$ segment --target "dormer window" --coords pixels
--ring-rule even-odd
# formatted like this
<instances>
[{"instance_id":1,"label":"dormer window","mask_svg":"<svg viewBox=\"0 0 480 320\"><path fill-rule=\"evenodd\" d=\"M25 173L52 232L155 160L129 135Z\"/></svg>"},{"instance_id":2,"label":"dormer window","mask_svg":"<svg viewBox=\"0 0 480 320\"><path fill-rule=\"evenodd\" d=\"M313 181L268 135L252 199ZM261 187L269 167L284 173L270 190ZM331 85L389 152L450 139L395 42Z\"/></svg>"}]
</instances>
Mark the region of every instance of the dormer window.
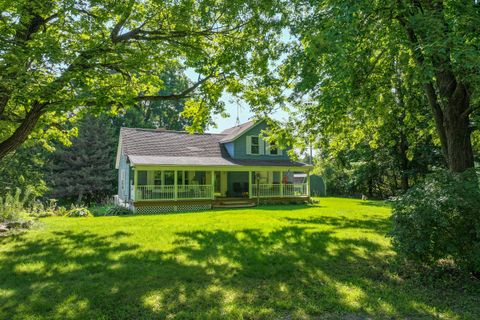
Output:
<instances>
[{"instance_id":1,"label":"dormer window","mask_svg":"<svg viewBox=\"0 0 480 320\"><path fill-rule=\"evenodd\" d=\"M275 156L280 155L282 155L282 150L278 148L278 147L275 142L272 141L266 145L266 154L269 155Z\"/></svg>"},{"instance_id":2,"label":"dormer window","mask_svg":"<svg viewBox=\"0 0 480 320\"><path fill-rule=\"evenodd\" d=\"M269 153L272 155L278 155L278 150L276 145L273 141L272 143L271 141L269 149Z\"/></svg>"},{"instance_id":3,"label":"dormer window","mask_svg":"<svg viewBox=\"0 0 480 320\"><path fill-rule=\"evenodd\" d=\"M260 149L259 144L259 137L257 136L252 136L251 139L251 154L258 154L260 153L259 150Z\"/></svg>"}]
</instances>

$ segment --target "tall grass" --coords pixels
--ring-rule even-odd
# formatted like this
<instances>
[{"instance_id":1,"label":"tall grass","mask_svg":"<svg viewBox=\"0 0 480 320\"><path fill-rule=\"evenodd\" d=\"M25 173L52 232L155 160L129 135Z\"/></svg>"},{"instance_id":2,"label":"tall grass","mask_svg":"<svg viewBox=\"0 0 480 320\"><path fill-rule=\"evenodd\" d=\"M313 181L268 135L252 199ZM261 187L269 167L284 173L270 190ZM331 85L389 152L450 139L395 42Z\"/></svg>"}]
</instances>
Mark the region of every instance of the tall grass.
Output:
<instances>
[{"instance_id":1,"label":"tall grass","mask_svg":"<svg viewBox=\"0 0 480 320\"><path fill-rule=\"evenodd\" d=\"M32 213L38 208L35 204L35 200L31 189L26 189L23 193L18 187L15 192L7 193L4 197L0 197L0 223L8 224L12 225L16 224L24 226L30 224L32 220Z\"/></svg>"}]
</instances>

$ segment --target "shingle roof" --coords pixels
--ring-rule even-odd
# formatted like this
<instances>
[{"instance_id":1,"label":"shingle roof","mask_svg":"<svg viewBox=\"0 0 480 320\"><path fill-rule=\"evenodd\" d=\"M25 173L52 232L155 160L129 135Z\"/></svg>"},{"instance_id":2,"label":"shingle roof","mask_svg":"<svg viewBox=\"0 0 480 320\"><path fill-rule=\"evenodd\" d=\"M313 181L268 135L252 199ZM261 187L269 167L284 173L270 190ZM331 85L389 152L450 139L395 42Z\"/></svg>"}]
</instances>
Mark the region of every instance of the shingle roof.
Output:
<instances>
[{"instance_id":1,"label":"shingle roof","mask_svg":"<svg viewBox=\"0 0 480 320\"><path fill-rule=\"evenodd\" d=\"M288 160L235 160L231 158L222 143L223 139L229 134L222 133L218 134L190 134L185 132L149 129L127 128L122 128L120 133L122 146L121 144L122 151L133 164L146 165L194 165L203 166L207 165L232 166L305 166L305 164Z\"/></svg>"},{"instance_id":2,"label":"shingle roof","mask_svg":"<svg viewBox=\"0 0 480 320\"><path fill-rule=\"evenodd\" d=\"M190 134L185 132L149 129L125 128L121 129L122 146L124 154L128 155L143 156L162 156L166 157L170 156L177 157L185 156L189 157L193 156L200 157L221 157L222 153L220 147L220 140L225 136L220 134Z\"/></svg>"},{"instance_id":3,"label":"shingle roof","mask_svg":"<svg viewBox=\"0 0 480 320\"><path fill-rule=\"evenodd\" d=\"M249 121L240 125L224 130L221 134L226 135L222 138L221 142L224 143L233 141L236 138L256 124L256 123L252 121Z\"/></svg>"}]
</instances>

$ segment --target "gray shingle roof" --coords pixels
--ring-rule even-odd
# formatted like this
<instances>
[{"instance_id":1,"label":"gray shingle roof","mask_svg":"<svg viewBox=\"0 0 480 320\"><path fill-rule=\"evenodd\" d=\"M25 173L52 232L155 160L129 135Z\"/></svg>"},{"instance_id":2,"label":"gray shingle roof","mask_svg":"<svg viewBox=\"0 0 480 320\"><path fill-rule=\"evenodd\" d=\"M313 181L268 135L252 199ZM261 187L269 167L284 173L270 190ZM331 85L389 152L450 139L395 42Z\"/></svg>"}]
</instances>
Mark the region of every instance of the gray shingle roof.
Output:
<instances>
[{"instance_id":1,"label":"gray shingle roof","mask_svg":"<svg viewBox=\"0 0 480 320\"><path fill-rule=\"evenodd\" d=\"M231 158L222 143L223 139L230 133L210 134L190 134L185 132L161 130L149 129L127 128L122 128L120 133L122 145L122 151L133 164L146 165L193 165L204 166L208 165L229 166L306 166L305 164L288 160L235 160ZM238 132L237 129L229 132Z\"/></svg>"},{"instance_id":2,"label":"gray shingle roof","mask_svg":"<svg viewBox=\"0 0 480 320\"><path fill-rule=\"evenodd\" d=\"M256 124L254 123L256 122L250 121L247 122L239 125L225 130L220 134L226 135L222 138L221 142L224 143L233 141L236 138L244 132L249 129Z\"/></svg>"},{"instance_id":3,"label":"gray shingle roof","mask_svg":"<svg viewBox=\"0 0 480 320\"><path fill-rule=\"evenodd\" d=\"M150 129L122 128L121 132L123 152L127 155L144 156L169 156L178 157L185 156L189 157L193 156L200 157L221 157L220 140L225 136L220 134L190 134L185 132L161 130Z\"/></svg>"}]
</instances>

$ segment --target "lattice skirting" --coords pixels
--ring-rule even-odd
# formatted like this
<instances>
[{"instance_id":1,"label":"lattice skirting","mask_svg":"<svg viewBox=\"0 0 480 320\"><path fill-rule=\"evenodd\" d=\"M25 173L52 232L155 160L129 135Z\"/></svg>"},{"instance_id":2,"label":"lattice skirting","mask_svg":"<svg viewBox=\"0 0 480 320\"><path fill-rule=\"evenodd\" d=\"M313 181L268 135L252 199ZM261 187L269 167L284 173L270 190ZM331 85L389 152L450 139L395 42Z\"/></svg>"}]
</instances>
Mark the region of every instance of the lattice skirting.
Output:
<instances>
[{"instance_id":1,"label":"lattice skirting","mask_svg":"<svg viewBox=\"0 0 480 320\"><path fill-rule=\"evenodd\" d=\"M138 214L148 214L169 213L178 212L193 211L197 211L208 210L212 208L212 204L203 204L191 204L169 205L163 205L141 206L135 207L134 211Z\"/></svg>"}]
</instances>

